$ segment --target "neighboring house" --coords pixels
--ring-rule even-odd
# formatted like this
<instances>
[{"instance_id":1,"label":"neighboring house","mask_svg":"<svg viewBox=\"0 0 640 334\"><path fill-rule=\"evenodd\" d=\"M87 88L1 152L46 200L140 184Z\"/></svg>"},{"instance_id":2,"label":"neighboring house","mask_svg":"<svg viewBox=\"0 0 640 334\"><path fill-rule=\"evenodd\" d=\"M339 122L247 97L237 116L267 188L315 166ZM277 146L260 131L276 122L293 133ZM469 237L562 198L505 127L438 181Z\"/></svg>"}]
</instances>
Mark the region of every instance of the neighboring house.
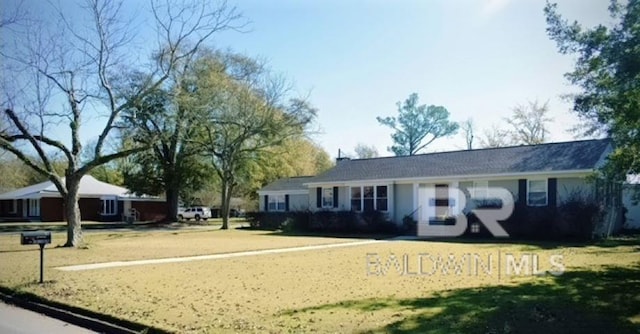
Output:
<instances>
[{"instance_id":1,"label":"neighboring house","mask_svg":"<svg viewBox=\"0 0 640 334\"><path fill-rule=\"evenodd\" d=\"M453 212L460 212L462 200L456 200L458 194L454 189L481 191L487 187L500 187L509 190L513 195L515 202L529 206L558 206L565 199L578 192L584 195L594 195L595 186L587 181L587 177L603 164L612 149L611 140L603 139L496 148L434 153L411 156L364 159L340 159L333 168L315 177L282 179L260 189L260 209L266 211L290 211L303 209L316 210L350 210L358 212L373 210L384 211L395 224L401 224L403 217L408 215L419 221L429 219L422 216L420 208L434 204L424 197L426 187L435 187L435 191L450 195L446 203ZM296 205L292 205L294 196Z\"/></svg>"},{"instance_id":2,"label":"neighboring house","mask_svg":"<svg viewBox=\"0 0 640 334\"><path fill-rule=\"evenodd\" d=\"M261 200L259 202L259 211L301 211L309 209L309 187L304 184L315 178L312 176L303 176L301 177L295 177L280 179L269 184L258 191L258 194Z\"/></svg>"},{"instance_id":3,"label":"neighboring house","mask_svg":"<svg viewBox=\"0 0 640 334\"><path fill-rule=\"evenodd\" d=\"M129 219L140 220L159 220L164 218L166 213L166 203L163 199L148 197L139 197L131 195L128 189L99 181L90 175L86 175L81 180L79 190L79 203L82 219L96 221L121 221ZM64 221L64 207L62 197L51 180L8 192L0 195L0 220L57 221Z\"/></svg>"}]
</instances>

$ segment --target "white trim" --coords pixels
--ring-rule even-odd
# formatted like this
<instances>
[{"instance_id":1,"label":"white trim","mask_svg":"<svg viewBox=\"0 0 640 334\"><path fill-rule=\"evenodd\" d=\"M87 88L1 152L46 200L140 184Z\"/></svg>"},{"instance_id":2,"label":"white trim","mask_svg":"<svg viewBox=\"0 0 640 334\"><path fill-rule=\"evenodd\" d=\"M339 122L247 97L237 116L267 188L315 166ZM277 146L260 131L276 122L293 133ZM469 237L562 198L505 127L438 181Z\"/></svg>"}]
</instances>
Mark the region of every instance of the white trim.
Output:
<instances>
[{"instance_id":1,"label":"white trim","mask_svg":"<svg viewBox=\"0 0 640 334\"><path fill-rule=\"evenodd\" d=\"M548 179L546 178L533 178L531 179L527 179L526 194L526 205L532 207L540 207L547 206L549 202L549 198ZM530 184L533 181L544 181L545 187L545 195L546 193L545 199L545 203L536 205L529 204Z\"/></svg>"},{"instance_id":2,"label":"white trim","mask_svg":"<svg viewBox=\"0 0 640 334\"><path fill-rule=\"evenodd\" d=\"M27 216L30 217L40 217L41 215L41 202L39 198L37 199L27 199Z\"/></svg>"},{"instance_id":3,"label":"white trim","mask_svg":"<svg viewBox=\"0 0 640 334\"><path fill-rule=\"evenodd\" d=\"M257 192L259 196L272 195L309 195L309 190L287 190L271 191L267 191L259 190Z\"/></svg>"},{"instance_id":4,"label":"white trim","mask_svg":"<svg viewBox=\"0 0 640 334\"><path fill-rule=\"evenodd\" d=\"M546 171L519 173L489 174L465 175L453 175L433 177L416 177L406 178L384 179L358 180L326 182L316 182L304 183L303 185L310 187L337 186L364 185L380 185L396 183L396 184L427 183L443 183L455 181L472 181L478 179L500 180L507 179L517 179L549 176L558 177L581 177L590 175L595 170L591 169L579 169L575 170L551 171Z\"/></svg>"},{"instance_id":5,"label":"white trim","mask_svg":"<svg viewBox=\"0 0 640 334\"><path fill-rule=\"evenodd\" d=\"M101 210L100 214L103 216L112 216L117 215L118 211L118 201L117 196L103 196L100 198L101 206ZM111 206L107 203L111 202L113 205Z\"/></svg>"},{"instance_id":6,"label":"white trim","mask_svg":"<svg viewBox=\"0 0 640 334\"><path fill-rule=\"evenodd\" d=\"M324 209L333 209L334 207L338 207L338 203L334 203L335 196L334 191L334 187L322 187L321 190L321 208ZM331 194L330 204L325 204L325 192L326 190L330 190Z\"/></svg>"},{"instance_id":7,"label":"white trim","mask_svg":"<svg viewBox=\"0 0 640 334\"><path fill-rule=\"evenodd\" d=\"M272 196L267 195L267 206L264 211L271 212L286 212L286 195L288 194L278 194L276 195L270 195ZM273 204L274 202L275 208L271 209L270 204L272 203L272 199L274 199ZM279 203L282 203L283 207L282 209L279 209L278 206ZM279 201L280 197L283 200Z\"/></svg>"}]
</instances>

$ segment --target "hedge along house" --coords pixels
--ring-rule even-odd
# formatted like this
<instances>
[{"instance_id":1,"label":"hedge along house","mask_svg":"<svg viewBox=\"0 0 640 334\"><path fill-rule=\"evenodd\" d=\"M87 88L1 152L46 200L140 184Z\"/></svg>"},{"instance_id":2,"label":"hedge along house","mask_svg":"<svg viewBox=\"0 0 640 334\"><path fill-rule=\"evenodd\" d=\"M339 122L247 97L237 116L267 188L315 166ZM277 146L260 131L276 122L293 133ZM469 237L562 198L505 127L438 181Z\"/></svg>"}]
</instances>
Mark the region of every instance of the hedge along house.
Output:
<instances>
[{"instance_id":1,"label":"hedge along house","mask_svg":"<svg viewBox=\"0 0 640 334\"><path fill-rule=\"evenodd\" d=\"M139 197L131 195L128 189L100 181L89 175L85 175L81 180L79 190L79 204L82 220L101 221L160 220L166 216L166 200L150 197ZM63 201L58 190L51 181L48 181L0 194L0 220L23 221L61 221L65 220Z\"/></svg>"},{"instance_id":2,"label":"hedge along house","mask_svg":"<svg viewBox=\"0 0 640 334\"><path fill-rule=\"evenodd\" d=\"M454 212L459 212L463 209L456 188L465 191L468 204L469 190L480 191L487 187L498 187L506 189L513 195L515 204L537 207L557 206L565 200L578 193L584 196L595 196L596 184L588 182L587 177L604 164L606 158L612 150L611 140L603 139L532 145L435 153L411 156L364 159L340 159L333 168L303 183L307 188L308 206L302 209L339 211L348 210L359 212L374 210L385 212L390 220L399 225L405 216L410 216L419 221L426 218L421 216L421 208L434 203L423 196L426 187L435 187L436 193L449 194L446 205ZM274 184L278 184L278 193L286 194L290 191L280 179L259 191L262 201L266 201ZM276 211L284 211L287 206L275 206ZM294 191L299 192L303 189L297 185Z\"/></svg>"}]
</instances>

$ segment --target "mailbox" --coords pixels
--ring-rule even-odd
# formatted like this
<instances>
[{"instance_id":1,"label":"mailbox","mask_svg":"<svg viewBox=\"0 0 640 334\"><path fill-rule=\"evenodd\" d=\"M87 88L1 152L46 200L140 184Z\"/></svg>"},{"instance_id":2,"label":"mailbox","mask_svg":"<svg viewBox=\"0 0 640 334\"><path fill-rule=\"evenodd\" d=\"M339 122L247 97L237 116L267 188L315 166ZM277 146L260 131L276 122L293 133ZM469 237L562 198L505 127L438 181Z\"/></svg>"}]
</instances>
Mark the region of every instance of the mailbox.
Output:
<instances>
[{"instance_id":1,"label":"mailbox","mask_svg":"<svg viewBox=\"0 0 640 334\"><path fill-rule=\"evenodd\" d=\"M21 244L24 245L38 244L40 245L51 244L51 232L45 231L35 231L33 232L21 232Z\"/></svg>"}]
</instances>

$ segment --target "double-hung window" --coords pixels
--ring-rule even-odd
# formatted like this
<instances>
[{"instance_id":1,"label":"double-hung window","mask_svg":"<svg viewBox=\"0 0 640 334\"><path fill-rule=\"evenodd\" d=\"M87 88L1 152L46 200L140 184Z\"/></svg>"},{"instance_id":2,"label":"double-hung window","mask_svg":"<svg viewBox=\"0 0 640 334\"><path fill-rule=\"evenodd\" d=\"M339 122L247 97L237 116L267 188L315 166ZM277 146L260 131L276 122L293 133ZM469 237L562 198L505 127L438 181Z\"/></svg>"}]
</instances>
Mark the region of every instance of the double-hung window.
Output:
<instances>
[{"instance_id":1,"label":"double-hung window","mask_svg":"<svg viewBox=\"0 0 640 334\"><path fill-rule=\"evenodd\" d=\"M40 199L28 199L28 216L33 217L41 216L40 215Z\"/></svg>"},{"instance_id":2,"label":"double-hung window","mask_svg":"<svg viewBox=\"0 0 640 334\"><path fill-rule=\"evenodd\" d=\"M546 179L541 179L539 180L528 180L527 185L527 206L546 206L548 203L548 187Z\"/></svg>"},{"instance_id":3,"label":"double-hung window","mask_svg":"<svg viewBox=\"0 0 640 334\"><path fill-rule=\"evenodd\" d=\"M268 211L285 211L285 195L269 195L268 198Z\"/></svg>"},{"instance_id":4,"label":"double-hung window","mask_svg":"<svg viewBox=\"0 0 640 334\"><path fill-rule=\"evenodd\" d=\"M356 212L367 211L372 211L376 210L381 211L388 211L388 186L384 185L385 186L357 186L351 187L351 209Z\"/></svg>"},{"instance_id":5,"label":"double-hung window","mask_svg":"<svg viewBox=\"0 0 640 334\"><path fill-rule=\"evenodd\" d=\"M334 190L331 186L327 188L322 188L322 208L333 208L334 206Z\"/></svg>"},{"instance_id":6,"label":"double-hung window","mask_svg":"<svg viewBox=\"0 0 640 334\"><path fill-rule=\"evenodd\" d=\"M101 211L101 215L116 215L117 211L117 199L114 197L109 197L107 198L102 198L101 201L102 206L101 204L102 209Z\"/></svg>"}]
</instances>

